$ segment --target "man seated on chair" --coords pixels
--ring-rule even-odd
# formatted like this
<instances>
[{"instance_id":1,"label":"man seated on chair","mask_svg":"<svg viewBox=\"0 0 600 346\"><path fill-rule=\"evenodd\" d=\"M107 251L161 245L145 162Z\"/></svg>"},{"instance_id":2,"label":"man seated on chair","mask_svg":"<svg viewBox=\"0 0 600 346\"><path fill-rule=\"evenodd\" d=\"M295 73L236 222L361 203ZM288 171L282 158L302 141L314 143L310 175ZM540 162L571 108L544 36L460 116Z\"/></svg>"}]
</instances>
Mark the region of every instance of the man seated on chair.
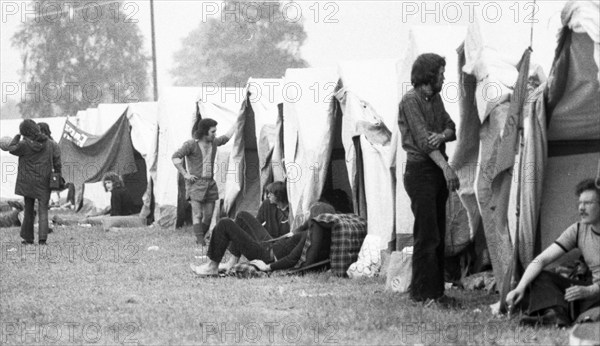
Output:
<instances>
[{"instance_id":1,"label":"man seated on chair","mask_svg":"<svg viewBox=\"0 0 600 346\"><path fill-rule=\"evenodd\" d=\"M506 301L510 311L516 304L521 302L526 293L528 293L528 306L529 316L524 317L521 322L525 324L541 324L554 325L562 327L570 324L572 318L576 318L579 314L595 306L600 306L600 189L593 179L586 179L578 184L576 188L576 194L579 198L578 209L582 221L569 226L558 238L554 243L547 248L529 264L516 288L507 294ZM569 279L548 271L542 271L546 266L552 263L574 248L578 248L581 252L584 260L592 274L590 280L580 281ZM570 317L569 310L569 304L572 308Z\"/></svg>"}]
</instances>

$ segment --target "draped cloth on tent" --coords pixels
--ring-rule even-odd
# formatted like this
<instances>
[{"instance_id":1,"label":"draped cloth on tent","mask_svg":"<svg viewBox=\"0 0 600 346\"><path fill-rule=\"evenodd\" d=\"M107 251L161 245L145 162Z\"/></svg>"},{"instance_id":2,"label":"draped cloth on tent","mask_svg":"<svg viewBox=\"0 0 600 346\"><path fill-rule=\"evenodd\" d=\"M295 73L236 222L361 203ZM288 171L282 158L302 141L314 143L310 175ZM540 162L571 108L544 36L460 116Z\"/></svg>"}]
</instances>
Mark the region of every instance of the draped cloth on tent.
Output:
<instances>
[{"instance_id":1,"label":"draped cloth on tent","mask_svg":"<svg viewBox=\"0 0 600 346\"><path fill-rule=\"evenodd\" d=\"M101 181L103 175L107 172L111 171L121 175L131 174L137 171L135 163L133 147L130 132L130 124L125 113L102 135L98 136L84 132L68 120L66 121L64 131L59 143L63 165L63 175L66 181L73 183L79 190L84 183Z\"/></svg>"},{"instance_id":2,"label":"draped cloth on tent","mask_svg":"<svg viewBox=\"0 0 600 346\"><path fill-rule=\"evenodd\" d=\"M497 286L502 288L503 277L507 270L510 263L512 246L509 239L508 208L511 185L513 180L513 168L515 164L515 158L519 150L519 133L522 122L522 111L527 95L527 87L531 50L528 48L523 55L518 67L519 75L509 104L503 103L493 108L491 113L482 125L481 167L477 181L477 194L489 251Z\"/></svg>"},{"instance_id":3,"label":"draped cloth on tent","mask_svg":"<svg viewBox=\"0 0 600 346\"><path fill-rule=\"evenodd\" d=\"M470 238L473 239L476 233L483 232L483 227L475 190L475 180L476 176L475 172L478 166L480 141L472 139L479 138L481 125L475 99L476 80L475 76L461 72L466 62L464 43L458 48L459 72L459 83L461 90L464 90L463 97L459 97L459 114L460 120L457 127L457 142L455 150L450 160L460 180L460 188L457 193L467 213L470 232Z\"/></svg>"}]
</instances>

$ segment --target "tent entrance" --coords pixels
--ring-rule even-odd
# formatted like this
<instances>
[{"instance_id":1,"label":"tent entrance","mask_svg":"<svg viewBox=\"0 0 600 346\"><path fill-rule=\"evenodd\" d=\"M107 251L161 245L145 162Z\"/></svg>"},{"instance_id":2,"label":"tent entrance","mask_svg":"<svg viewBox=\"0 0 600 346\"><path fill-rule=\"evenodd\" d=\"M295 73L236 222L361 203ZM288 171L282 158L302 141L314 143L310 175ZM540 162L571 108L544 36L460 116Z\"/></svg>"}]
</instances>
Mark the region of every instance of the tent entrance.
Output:
<instances>
[{"instance_id":1,"label":"tent entrance","mask_svg":"<svg viewBox=\"0 0 600 346\"><path fill-rule=\"evenodd\" d=\"M135 173L124 175L123 178L124 183L127 190L131 196L134 203L136 213L142 209L143 205L143 196L147 189L148 180L147 179L147 169L145 160L141 154L134 148L133 151L134 155L134 159L137 171Z\"/></svg>"},{"instance_id":2,"label":"tent entrance","mask_svg":"<svg viewBox=\"0 0 600 346\"><path fill-rule=\"evenodd\" d=\"M328 202L338 211L344 213L355 213L351 195L353 196L346 164L346 152L343 146L341 133L342 123L342 115L340 106L336 104L335 111L335 125L334 127L332 151L327 169L327 173L323 188L321 195L321 200Z\"/></svg>"},{"instance_id":3,"label":"tent entrance","mask_svg":"<svg viewBox=\"0 0 600 346\"><path fill-rule=\"evenodd\" d=\"M250 103L248 105L244 111L244 116L243 138L242 136L244 150L243 161L239 163L239 168L243 172L242 177L242 181L240 182L241 190L235 202L235 205L230 209L229 216L232 217L240 210L246 211L253 215L257 214L259 205L262 199L261 182L261 175L259 158L257 144L255 114Z\"/></svg>"}]
</instances>

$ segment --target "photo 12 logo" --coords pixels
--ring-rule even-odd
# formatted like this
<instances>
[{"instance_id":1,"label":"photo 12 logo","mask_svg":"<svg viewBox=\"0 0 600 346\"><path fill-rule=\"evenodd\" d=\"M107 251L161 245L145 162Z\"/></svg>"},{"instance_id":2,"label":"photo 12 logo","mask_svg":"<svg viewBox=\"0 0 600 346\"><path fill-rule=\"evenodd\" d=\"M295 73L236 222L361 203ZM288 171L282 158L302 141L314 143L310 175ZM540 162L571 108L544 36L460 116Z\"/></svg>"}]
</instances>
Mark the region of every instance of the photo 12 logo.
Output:
<instances>
[{"instance_id":1,"label":"photo 12 logo","mask_svg":"<svg viewBox=\"0 0 600 346\"><path fill-rule=\"evenodd\" d=\"M401 19L403 23L408 23L419 24L417 23L441 24L445 25L462 23L461 24L473 23L477 18L487 23L496 23L507 17L515 23L537 23L538 21L535 17L539 10L539 5L534 1L507 2L485 1L403 1Z\"/></svg>"},{"instance_id":2,"label":"photo 12 logo","mask_svg":"<svg viewBox=\"0 0 600 346\"><path fill-rule=\"evenodd\" d=\"M76 322L72 321L64 322L43 322L3 321L0 331L0 344L11 344L44 345L55 344L59 345L72 344L98 344L102 345L109 344L138 344L138 335L140 331L140 325L135 322L128 322L108 324L104 325L99 323L91 322Z\"/></svg>"},{"instance_id":3,"label":"photo 12 logo","mask_svg":"<svg viewBox=\"0 0 600 346\"><path fill-rule=\"evenodd\" d=\"M333 322L323 323L316 322L305 327L299 323L289 322L249 322L245 323L237 322L200 322L200 334L202 343L223 343L227 344L236 343L270 344L274 343L279 344L283 343L290 344L303 344L310 341L316 344L329 344L340 343L337 337L339 330L339 325Z\"/></svg>"},{"instance_id":4,"label":"photo 12 logo","mask_svg":"<svg viewBox=\"0 0 600 346\"><path fill-rule=\"evenodd\" d=\"M256 23L261 20L270 22L283 21L294 23L300 22L304 19L308 18L315 23L339 23L337 16L340 10L339 5L335 2L325 2L303 3L302 6L297 2L289 2L282 4L275 2L240 2L228 3L224 1L219 2L209 1L203 1L202 6L201 19L204 24L210 19L216 19L224 22L231 21L239 23L241 22Z\"/></svg>"},{"instance_id":5,"label":"photo 12 logo","mask_svg":"<svg viewBox=\"0 0 600 346\"><path fill-rule=\"evenodd\" d=\"M10 20L17 19L24 23L31 19L37 23L57 23L65 20L69 23L84 21L85 22L95 23L107 19L116 23L139 23L138 17L139 6L135 1L123 2L119 1L101 2L53 1L35 1L31 2L21 1L2 1L2 23L6 23Z\"/></svg>"}]
</instances>

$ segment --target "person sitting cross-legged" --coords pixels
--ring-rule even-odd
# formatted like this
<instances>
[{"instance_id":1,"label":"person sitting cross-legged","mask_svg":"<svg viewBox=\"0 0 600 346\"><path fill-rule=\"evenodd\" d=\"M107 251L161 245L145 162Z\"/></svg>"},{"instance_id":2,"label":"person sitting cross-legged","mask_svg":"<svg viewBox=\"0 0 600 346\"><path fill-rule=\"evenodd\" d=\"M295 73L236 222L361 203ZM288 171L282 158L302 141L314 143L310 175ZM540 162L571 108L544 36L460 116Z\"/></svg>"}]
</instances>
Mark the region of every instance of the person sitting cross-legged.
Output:
<instances>
[{"instance_id":1,"label":"person sitting cross-legged","mask_svg":"<svg viewBox=\"0 0 600 346\"><path fill-rule=\"evenodd\" d=\"M259 269L264 271L288 269L297 264L301 257L307 237L310 219L324 213L335 213L335 208L325 203L318 202L311 206L309 220L295 230L292 236L273 239L264 228L249 228L241 227L230 219L223 219L218 222L213 231L210 242L207 256L210 261L198 266L190 264L192 271L201 277L218 275L219 264L223 258L228 247L236 261L243 255L257 265ZM312 247L319 248L320 244L313 243Z\"/></svg>"},{"instance_id":2,"label":"person sitting cross-legged","mask_svg":"<svg viewBox=\"0 0 600 346\"><path fill-rule=\"evenodd\" d=\"M528 314L520 322L524 324L541 324L561 326L569 325L579 314L600 305L600 190L593 179L587 179L577 184L576 193L579 197L578 206L581 221L569 226L559 237L556 241L547 248L529 264L516 288L508 293L506 297L506 302L510 310L523 301L528 303ZM548 265L552 263L574 248L580 248L584 260L591 271L591 277L585 281L572 280L555 273L542 270ZM528 293L528 299L523 299Z\"/></svg>"}]
</instances>

